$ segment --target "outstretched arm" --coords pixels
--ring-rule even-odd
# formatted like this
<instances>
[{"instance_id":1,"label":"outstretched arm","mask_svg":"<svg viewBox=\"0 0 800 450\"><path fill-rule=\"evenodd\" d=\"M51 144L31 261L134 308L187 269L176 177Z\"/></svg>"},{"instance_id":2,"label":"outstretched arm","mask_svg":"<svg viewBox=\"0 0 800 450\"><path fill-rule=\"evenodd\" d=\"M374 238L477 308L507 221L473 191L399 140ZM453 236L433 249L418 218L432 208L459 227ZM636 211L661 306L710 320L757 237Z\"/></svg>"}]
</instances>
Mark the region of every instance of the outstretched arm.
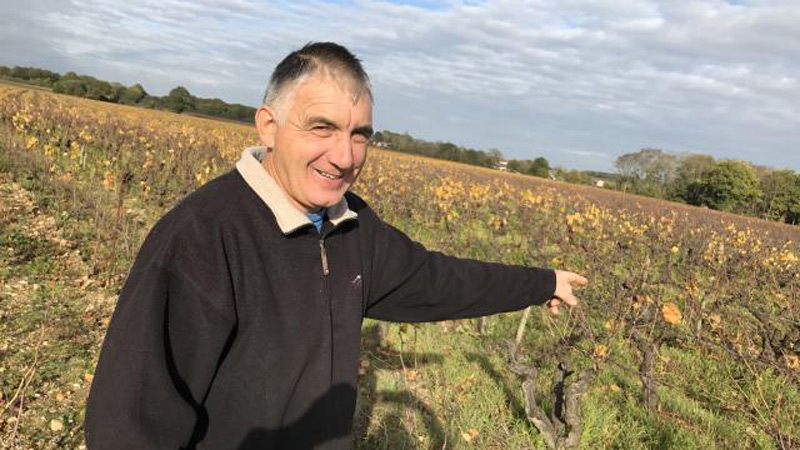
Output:
<instances>
[{"instance_id":1,"label":"outstretched arm","mask_svg":"<svg viewBox=\"0 0 800 450\"><path fill-rule=\"evenodd\" d=\"M373 249L372 256L371 275L367 292L366 316L383 320L409 322L419 322L466 318L522 309L532 304L543 304L554 297L556 290L556 272L550 269L508 265L457 258L426 250L423 246L411 240L397 229L375 218L378 224L370 245Z\"/></svg>"}]
</instances>

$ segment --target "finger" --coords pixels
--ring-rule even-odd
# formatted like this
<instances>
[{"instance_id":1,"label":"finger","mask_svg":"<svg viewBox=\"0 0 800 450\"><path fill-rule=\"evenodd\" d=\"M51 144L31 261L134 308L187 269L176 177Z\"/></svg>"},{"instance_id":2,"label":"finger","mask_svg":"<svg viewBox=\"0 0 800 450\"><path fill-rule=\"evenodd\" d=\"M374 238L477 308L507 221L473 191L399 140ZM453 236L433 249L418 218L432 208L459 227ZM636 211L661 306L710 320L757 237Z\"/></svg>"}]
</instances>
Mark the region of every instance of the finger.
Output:
<instances>
[{"instance_id":1,"label":"finger","mask_svg":"<svg viewBox=\"0 0 800 450\"><path fill-rule=\"evenodd\" d=\"M560 298L563 302L570 306L576 306L578 302L578 300L570 290L569 292L565 292Z\"/></svg>"},{"instance_id":2,"label":"finger","mask_svg":"<svg viewBox=\"0 0 800 450\"><path fill-rule=\"evenodd\" d=\"M556 299L558 298L553 298L547 302L547 306L549 311L551 315L557 315L559 310L560 300Z\"/></svg>"},{"instance_id":3,"label":"finger","mask_svg":"<svg viewBox=\"0 0 800 450\"><path fill-rule=\"evenodd\" d=\"M576 274L571 274L573 275L570 280L569 279L570 284L577 286L586 286L588 283L588 279L580 275Z\"/></svg>"},{"instance_id":4,"label":"finger","mask_svg":"<svg viewBox=\"0 0 800 450\"><path fill-rule=\"evenodd\" d=\"M565 303L571 307L573 307L577 306L580 301L577 297L573 296L572 296L570 300L565 300Z\"/></svg>"}]
</instances>

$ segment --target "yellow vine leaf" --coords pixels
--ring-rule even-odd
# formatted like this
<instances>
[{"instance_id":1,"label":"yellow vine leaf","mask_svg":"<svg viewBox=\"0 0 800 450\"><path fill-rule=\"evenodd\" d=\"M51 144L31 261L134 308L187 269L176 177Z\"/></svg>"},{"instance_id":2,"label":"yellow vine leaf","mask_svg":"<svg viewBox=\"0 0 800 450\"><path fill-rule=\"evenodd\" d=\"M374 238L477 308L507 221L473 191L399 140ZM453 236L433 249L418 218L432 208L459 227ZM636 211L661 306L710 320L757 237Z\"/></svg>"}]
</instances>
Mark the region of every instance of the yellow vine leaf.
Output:
<instances>
[{"instance_id":1,"label":"yellow vine leaf","mask_svg":"<svg viewBox=\"0 0 800 450\"><path fill-rule=\"evenodd\" d=\"M461 433L461 436L463 440L469 443L473 440L479 435L479 431L475 429L468 429L470 430Z\"/></svg>"},{"instance_id":2,"label":"yellow vine leaf","mask_svg":"<svg viewBox=\"0 0 800 450\"><path fill-rule=\"evenodd\" d=\"M664 320L668 323L672 325L678 325L681 320L681 312L679 308L676 304L672 303L667 303L662 306L662 312Z\"/></svg>"},{"instance_id":3,"label":"yellow vine leaf","mask_svg":"<svg viewBox=\"0 0 800 450\"><path fill-rule=\"evenodd\" d=\"M594 349L594 356L598 359L603 359L607 356L608 352L608 349L605 345L601 344L597 344Z\"/></svg>"}]
</instances>

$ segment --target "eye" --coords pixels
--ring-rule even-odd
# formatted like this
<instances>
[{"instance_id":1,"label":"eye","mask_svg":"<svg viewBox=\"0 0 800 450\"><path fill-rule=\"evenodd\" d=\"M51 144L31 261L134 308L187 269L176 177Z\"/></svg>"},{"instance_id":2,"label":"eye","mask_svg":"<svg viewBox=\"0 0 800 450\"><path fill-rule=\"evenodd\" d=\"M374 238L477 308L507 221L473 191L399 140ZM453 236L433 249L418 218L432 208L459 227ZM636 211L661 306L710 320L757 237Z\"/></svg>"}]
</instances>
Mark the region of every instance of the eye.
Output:
<instances>
[{"instance_id":1,"label":"eye","mask_svg":"<svg viewBox=\"0 0 800 450\"><path fill-rule=\"evenodd\" d=\"M311 132L317 136L322 137L329 137L333 134L334 130L332 126L323 124L318 124L320 125L315 125L311 127Z\"/></svg>"},{"instance_id":2,"label":"eye","mask_svg":"<svg viewBox=\"0 0 800 450\"><path fill-rule=\"evenodd\" d=\"M366 144L368 140L368 139L365 135L361 134L356 134L354 135L353 136L353 142L359 144Z\"/></svg>"}]
</instances>

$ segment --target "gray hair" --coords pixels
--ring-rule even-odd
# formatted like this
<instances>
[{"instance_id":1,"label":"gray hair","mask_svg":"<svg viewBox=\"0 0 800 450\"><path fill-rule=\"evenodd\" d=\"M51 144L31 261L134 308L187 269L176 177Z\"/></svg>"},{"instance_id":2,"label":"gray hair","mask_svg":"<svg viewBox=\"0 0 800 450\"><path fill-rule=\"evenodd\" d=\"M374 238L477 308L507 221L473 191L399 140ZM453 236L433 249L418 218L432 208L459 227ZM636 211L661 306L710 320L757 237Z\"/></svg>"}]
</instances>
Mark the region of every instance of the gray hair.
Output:
<instances>
[{"instance_id":1,"label":"gray hair","mask_svg":"<svg viewBox=\"0 0 800 450\"><path fill-rule=\"evenodd\" d=\"M352 83L351 87L355 101L365 92L372 99L370 80L359 59L343 46L330 42L310 42L300 49L289 54L277 65L272 74L263 98L262 103L275 109L279 122L283 118L286 108L291 102L292 96L296 88L310 77L321 73L325 73L338 77L342 76Z\"/></svg>"}]
</instances>

